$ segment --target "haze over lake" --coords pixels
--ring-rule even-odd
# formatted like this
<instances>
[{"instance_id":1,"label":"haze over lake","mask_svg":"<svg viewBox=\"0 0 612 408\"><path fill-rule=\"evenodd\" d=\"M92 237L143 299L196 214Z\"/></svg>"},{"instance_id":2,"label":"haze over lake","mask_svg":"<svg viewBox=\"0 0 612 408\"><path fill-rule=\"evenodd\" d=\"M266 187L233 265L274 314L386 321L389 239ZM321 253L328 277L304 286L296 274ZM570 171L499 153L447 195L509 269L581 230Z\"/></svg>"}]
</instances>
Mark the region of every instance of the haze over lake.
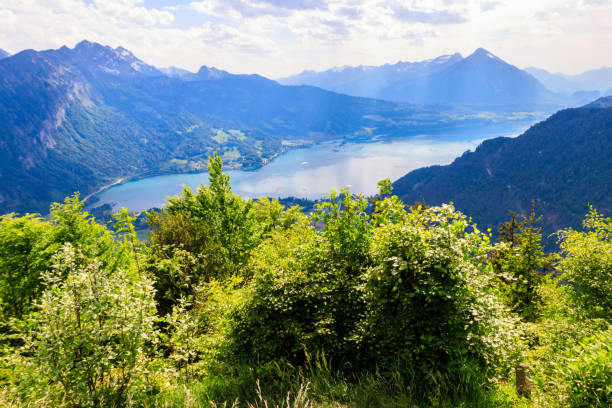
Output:
<instances>
[{"instance_id":1,"label":"haze over lake","mask_svg":"<svg viewBox=\"0 0 612 408\"><path fill-rule=\"evenodd\" d=\"M348 186L352 192L369 195L377 192L377 181L388 177L394 180L414 169L437 164L447 164L467 150L473 150L482 140L499 136L516 136L528 127L523 123L503 123L496 126L431 135L421 135L400 139L368 143L328 142L285 152L268 164L256 170L250 171L231 170L227 172L231 177L233 191L245 197L254 198L262 196L279 197L320 198L331 190ZM115 211L124 206L133 211L141 211L150 208L163 206L168 196L179 194L185 185L195 190L202 184L208 184L208 173L200 173L163 175L131 181L109 188L98 194L95 207L109 202Z\"/></svg>"}]
</instances>

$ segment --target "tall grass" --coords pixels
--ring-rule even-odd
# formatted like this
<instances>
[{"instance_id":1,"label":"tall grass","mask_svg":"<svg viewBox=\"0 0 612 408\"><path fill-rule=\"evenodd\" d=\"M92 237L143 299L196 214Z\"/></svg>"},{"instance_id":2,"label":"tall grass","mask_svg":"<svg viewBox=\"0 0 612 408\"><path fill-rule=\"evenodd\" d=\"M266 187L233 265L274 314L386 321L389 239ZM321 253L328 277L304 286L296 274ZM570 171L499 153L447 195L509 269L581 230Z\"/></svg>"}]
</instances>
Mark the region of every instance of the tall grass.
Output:
<instances>
[{"instance_id":1,"label":"tall grass","mask_svg":"<svg viewBox=\"0 0 612 408\"><path fill-rule=\"evenodd\" d=\"M479 373L466 371L461 380L438 374L426 389L414 385L423 383L417 379L395 374L382 374L378 369L366 374L347 375L334 371L323 358L305 367L297 368L289 365L273 364L260 366L218 367L210 370L196 381L163 391L147 402L147 406L164 408L177 407L199 408L204 407L288 408L347 407L363 408L392 407L488 407L503 405L490 385L483 382Z\"/></svg>"}]
</instances>

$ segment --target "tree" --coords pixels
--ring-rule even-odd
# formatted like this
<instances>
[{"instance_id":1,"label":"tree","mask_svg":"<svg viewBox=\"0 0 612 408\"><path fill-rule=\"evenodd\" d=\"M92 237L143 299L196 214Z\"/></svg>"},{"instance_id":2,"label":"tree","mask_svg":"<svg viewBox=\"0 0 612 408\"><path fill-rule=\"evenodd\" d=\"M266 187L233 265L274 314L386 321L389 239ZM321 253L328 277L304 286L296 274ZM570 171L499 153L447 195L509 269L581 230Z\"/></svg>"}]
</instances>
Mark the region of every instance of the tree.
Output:
<instances>
[{"instance_id":1,"label":"tree","mask_svg":"<svg viewBox=\"0 0 612 408\"><path fill-rule=\"evenodd\" d=\"M171 311L173 306L181 299L192 302L195 289L203 282L214 278L226 276L230 273L222 258L220 244L214 238L207 227L198 223L187 213L183 211L167 212L169 211L155 212L149 212L148 223L153 229L149 237L150 245L146 259L146 268L155 277L156 299L159 313L165 315Z\"/></svg>"},{"instance_id":2,"label":"tree","mask_svg":"<svg viewBox=\"0 0 612 408\"><path fill-rule=\"evenodd\" d=\"M32 305L42 292L44 285L41 275L53 266L53 255L68 242L90 257L95 257L102 262L103 266L115 270L125 265L126 259L120 254L121 250L116 245L112 234L107 228L96 223L83 208L84 202L79 199L79 194L65 198L64 203L52 203L49 221L44 221L37 214L30 214L20 217L10 214L0 217L0 299L4 317L20 317L31 310Z\"/></svg>"},{"instance_id":3,"label":"tree","mask_svg":"<svg viewBox=\"0 0 612 408\"><path fill-rule=\"evenodd\" d=\"M535 215L535 204L533 200L529 217L523 216L520 222L516 222L516 214L512 213L512 219L500 227L500 240L508 245L498 252L494 264L498 269L499 274L505 284L507 299L511 308L525 319L532 321L537 317L540 300L537 289L547 266L552 262L553 256L544 252L541 243L542 239L541 230L537 225L541 218Z\"/></svg>"},{"instance_id":4,"label":"tree","mask_svg":"<svg viewBox=\"0 0 612 408\"><path fill-rule=\"evenodd\" d=\"M15 214L0 216L0 312L4 320L11 318L20 318L31 310L33 302L41 293L40 268L41 264L46 265L40 257L41 242L50 227L49 223L45 222L37 215L29 214L18 218Z\"/></svg>"},{"instance_id":5,"label":"tree","mask_svg":"<svg viewBox=\"0 0 612 408\"><path fill-rule=\"evenodd\" d=\"M220 156L216 154L209 158L208 168L209 174L209 186L201 185L196 194L195 194L186 186L182 196L170 198L166 208L167 212L171 214L183 213L194 221L197 226L206 228L209 232L213 241L219 245L219 251L224 263L224 270L232 274L238 274L243 272L252 250L261 240L262 232L252 209L254 203L250 200L245 201L239 196L232 193L229 176L222 173L222 160Z\"/></svg>"},{"instance_id":6,"label":"tree","mask_svg":"<svg viewBox=\"0 0 612 408\"><path fill-rule=\"evenodd\" d=\"M560 262L560 267L563 279L575 285L575 290L571 292L574 300L587 315L612 319L612 218L606 218L591 207L583 223L585 231L576 231L571 228L560 232L560 244L563 256Z\"/></svg>"},{"instance_id":7,"label":"tree","mask_svg":"<svg viewBox=\"0 0 612 408\"><path fill-rule=\"evenodd\" d=\"M69 401L72 406L117 406L124 403L134 383L140 381L137 373L145 367L148 360L147 349L155 340L154 323L156 319L152 283L133 269L106 269L99 259L91 258L68 243L54 257L54 269L42 275L46 288L37 305L37 313L33 314L25 326L26 343L23 348L26 367L37 369L34 373L30 370L23 370L23 378L29 373L33 377L19 379L39 389L42 393L54 395L57 400Z\"/></svg>"},{"instance_id":8,"label":"tree","mask_svg":"<svg viewBox=\"0 0 612 408\"><path fill-rule=\"evenodd\" d=\"M517 221L518 216L514 211L510 211L511 220L501 224L501 225L498 231L499 233L499 241L502 242L509 243L510 249L514 249L518 244L518 237L520 232L525 225L525 221Z\"/></svg>"}]
</instances>

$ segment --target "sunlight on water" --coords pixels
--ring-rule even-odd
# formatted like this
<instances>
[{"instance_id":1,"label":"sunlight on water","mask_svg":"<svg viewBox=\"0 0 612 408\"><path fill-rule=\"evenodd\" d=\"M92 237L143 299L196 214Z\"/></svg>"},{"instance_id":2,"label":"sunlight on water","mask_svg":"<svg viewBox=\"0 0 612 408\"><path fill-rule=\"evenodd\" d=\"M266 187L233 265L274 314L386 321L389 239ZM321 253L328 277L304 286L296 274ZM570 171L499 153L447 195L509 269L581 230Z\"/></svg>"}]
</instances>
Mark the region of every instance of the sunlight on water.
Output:
<instances>
[{"instance_id":1,"label":"sunlight on water","mask_svg":"<svg viewBox=\"0 0 612 408\"><path fill-rule=\"evenodd\" d=\"M415 169L436 164L447 164L467 150L473 150L484 138L519 133L522 129L506 129L492 128L468 134L464 133L415 137L387 142L363 143L348 143L330 142L286 152L262 168L252 171L229 171L234 192L252 198L261 196L282 197L319 198L333 189L350 186L351 191L372 194L376 192L377 181L388 177L394 180ZM139 211L154 207L160 207L165 203L166 197L180 193L184 184L196 190L201 183L208 183L207 172L192 174L176 174L146 178L129 182L109 188L96 196L100 199L95 206L110 202L116 210L123 206L133 211Z\"/></svg>"}]
</instances>

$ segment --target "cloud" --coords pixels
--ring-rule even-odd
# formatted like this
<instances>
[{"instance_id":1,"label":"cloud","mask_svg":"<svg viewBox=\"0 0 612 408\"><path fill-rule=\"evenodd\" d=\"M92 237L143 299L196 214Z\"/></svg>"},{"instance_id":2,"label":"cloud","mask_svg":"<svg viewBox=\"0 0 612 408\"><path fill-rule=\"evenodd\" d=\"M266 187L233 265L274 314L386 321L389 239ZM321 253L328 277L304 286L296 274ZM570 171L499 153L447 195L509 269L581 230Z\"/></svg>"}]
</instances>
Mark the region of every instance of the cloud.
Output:
<instances>
[{"instance_id":1,"label":"cloud","mask_svg":"<svg viewBox=\"0 0 612 408\"><path fill-rule=\"evenodd\" d=\"M317 9L322 10L328 10L328 5L327 1L323 0L252 0L253 3L262 3L271 5L280 8L292 10L313 10Z\"/></svg>"},{"instance_id":2,"label":"cloud","mask_svg":"<svg viewBox=\"0 0 612 408\"><path fill-rule=\"evenodd\" d=\"M264 16L286 17L297 11L312 10L327 10L328 6L326 0L205 0L203 1L193 2L189 5L195 10L206 14L210 14L222 16L231 16L236 13L242 17L253 18Z\"/></svg>"},{"instance_id":3,"label":"cloud","mask_svg":"<svg viewBox=\"0 0 612 408\"><path fill-rule=\"evenodd\" d=\"M492 10L501 5L501 2L494 0L487 0L480 3L480 9L482 12L486 12Z\"/></svg>"},{"instance_id":4,"label":"cloud","mask_svg":"<svg viewBox=\"0 0 612 408\"><path fill-rule=\"evenodd\" d=\"M405 22L415 22L433 25L443 25L463 23L467 21L465 18L458 14L444 10L428 11L420 11L401 6L395 6L392 8L393 16L398 19Z\"/></svg>"},{"instance_id":5,"label":"cloud","mask_svg":"<svg viewBox=\"0 0 612 408\"><path fill-rule=\"evenodd\" d=\"M143 0L94 0L93 4L97 10L103 14L113 18L119 18L122 20L128 20L136 24L152 26L153 25L169 25L174 21L174 16L170 11L157 9L148 9L142 6ZM64 0L62 3L67 4Z\"/></svg>"},{"instance_id":6,"label":"cloud","mask_svg":"<svg viewBox=\"0 0 612 408\"><path fill-rule=\"evenodd\" d=\"M352 6L354 7L340 7L334 14L341 17L345 17L351 20L356 20L362 17L363 15L363 10L360 8L356 7Z\"/></svg>"},{"instance_id":7,"label":"cloud","mask_svg":"<svg viewBox=\"0 0 612 408\"><path fill-rule=\"evenodd\" d=\"M380 65L388 62L422 60L454 52L469 53L477 47L486 47L509 62L520 66L535 65L554 71L576 72L603 65L612 65L612 51L592 44L606 44L611 34L612 4L609 0L515 0L508 2L496 0L97 0L0 0L0 47L14 53L26 48L45 49L72 46L85 38L115 47L122 45L147 62L159 66L176 65L196 71L201 65L215 66L235 73L260 73L274 78L288 75L307 69L323 70L340 65ZM567 49L572 51L572 58L567 57Z\"/></svg>"}]
</instances>

